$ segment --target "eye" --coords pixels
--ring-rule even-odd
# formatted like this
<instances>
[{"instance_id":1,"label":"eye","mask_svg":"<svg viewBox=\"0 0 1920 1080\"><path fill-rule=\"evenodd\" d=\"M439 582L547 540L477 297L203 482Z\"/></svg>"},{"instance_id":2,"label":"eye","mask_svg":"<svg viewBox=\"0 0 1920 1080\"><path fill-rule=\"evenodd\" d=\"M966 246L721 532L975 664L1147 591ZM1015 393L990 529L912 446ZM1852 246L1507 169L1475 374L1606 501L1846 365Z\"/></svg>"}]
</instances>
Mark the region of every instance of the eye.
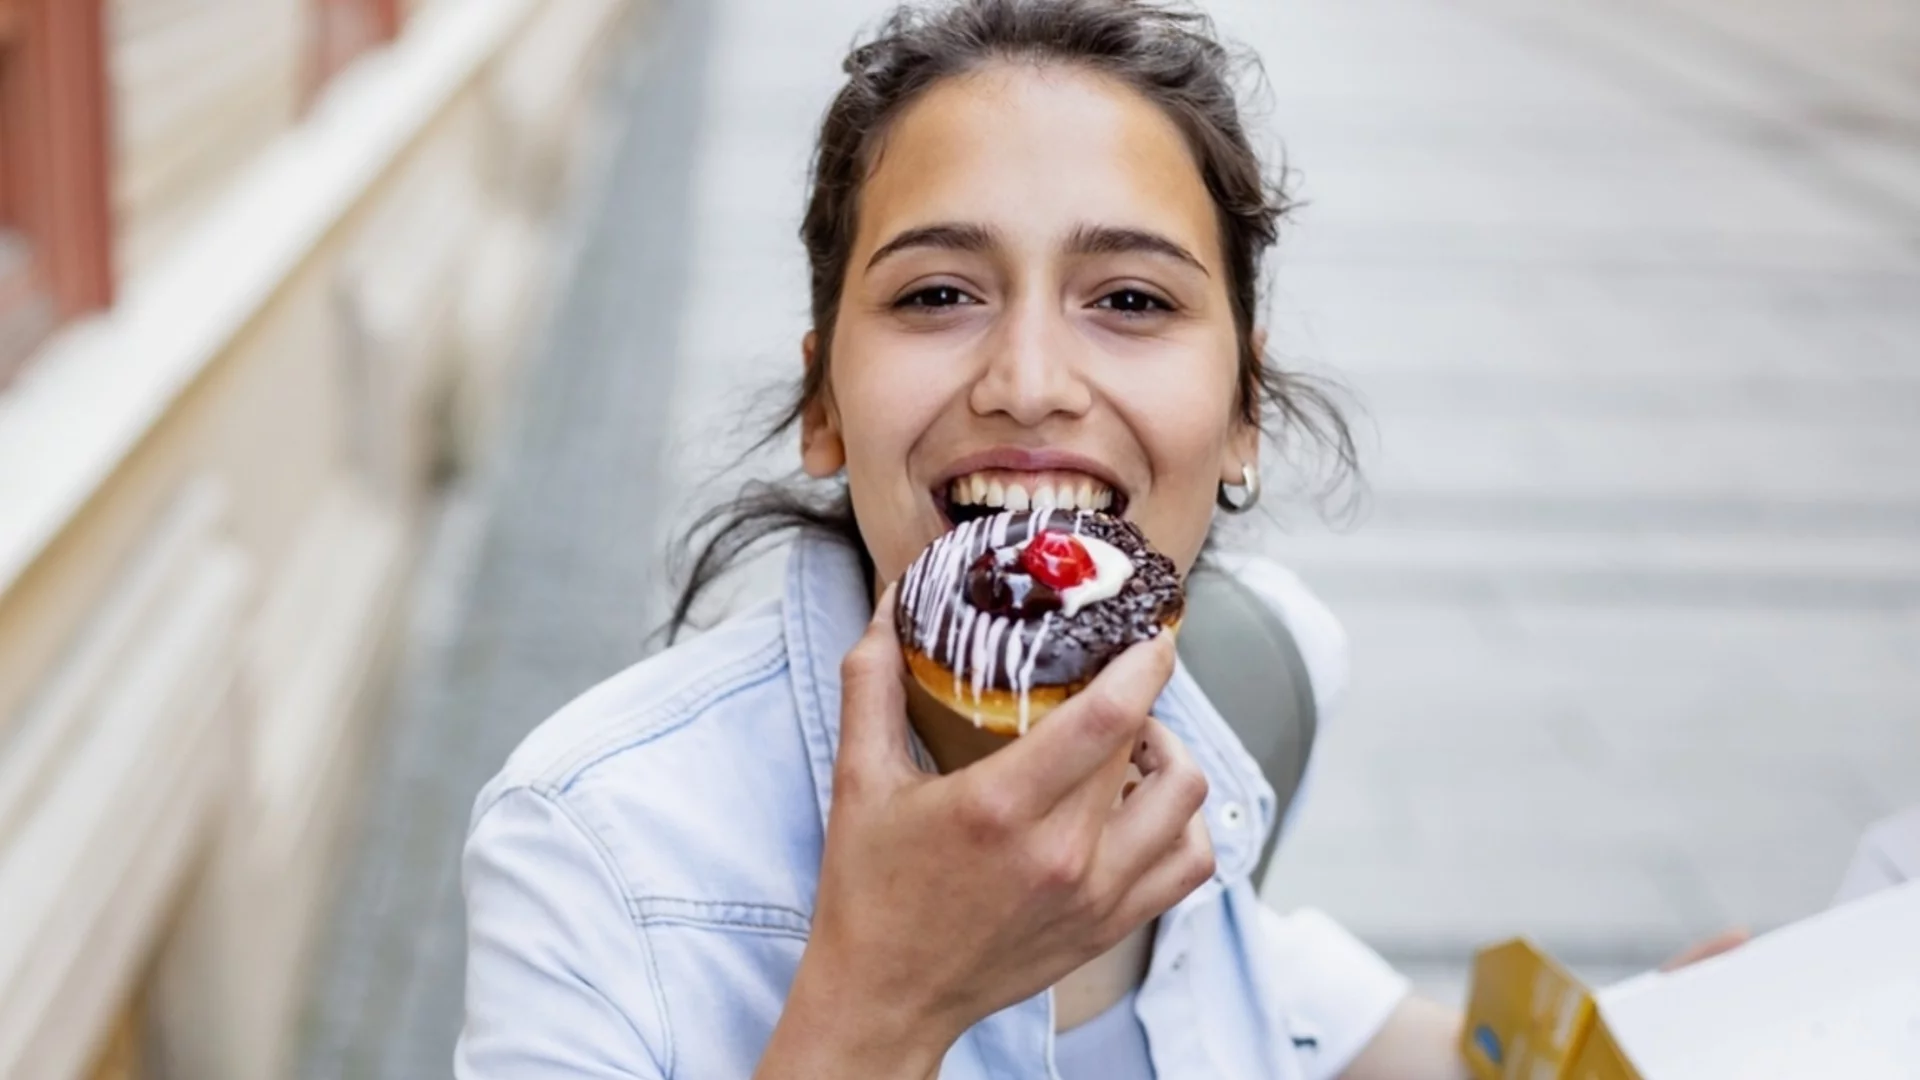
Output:
<instances>
[{"instance_id":1,"label":"eye","mask_svg":"<svg viewBox=\"0 0 1920 1080\"><path fill-rule=\"evenodd\" d=\"M936 310L979 302L958 287L947 285L937 285L921 289L901 297L894 305L896 309L921 310Z\"/></svg>"},{"instance_id":2,"label":"eye","mask_svg":"<svg viewBox=\"0 0 1920 1080\"><path fill-rule=\"evenodd\" d=\"M1173 310L1172 306L1158 297L1139 289L1126 288L1117 290L1102 297L1095 303L1095 307L1117 311L1127 315L1140 315Z\"/></svg>"}]
</instances>

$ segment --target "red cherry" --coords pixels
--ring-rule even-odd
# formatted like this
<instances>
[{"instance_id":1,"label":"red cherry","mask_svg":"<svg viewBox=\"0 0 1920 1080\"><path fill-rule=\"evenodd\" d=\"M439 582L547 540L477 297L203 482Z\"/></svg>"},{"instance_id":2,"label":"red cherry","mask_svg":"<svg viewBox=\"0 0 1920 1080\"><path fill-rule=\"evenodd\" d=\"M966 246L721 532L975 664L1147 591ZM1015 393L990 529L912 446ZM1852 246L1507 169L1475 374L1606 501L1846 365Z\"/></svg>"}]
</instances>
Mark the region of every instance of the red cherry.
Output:
<instances>
[{"instance_id":1,"label":"red cherry","mask_svg":"<svg viewBox=\"0 0 1920 1080\"><path fill-rule=\"evenodd\" d=\"M1034 536L1021 553L1022 562L1030 574L1056 591L1062 591L1090 580L1095 574L1094 561L1085 546L1072 534L1057 530L1046 530Z\"/></svg>"}]
</instances>

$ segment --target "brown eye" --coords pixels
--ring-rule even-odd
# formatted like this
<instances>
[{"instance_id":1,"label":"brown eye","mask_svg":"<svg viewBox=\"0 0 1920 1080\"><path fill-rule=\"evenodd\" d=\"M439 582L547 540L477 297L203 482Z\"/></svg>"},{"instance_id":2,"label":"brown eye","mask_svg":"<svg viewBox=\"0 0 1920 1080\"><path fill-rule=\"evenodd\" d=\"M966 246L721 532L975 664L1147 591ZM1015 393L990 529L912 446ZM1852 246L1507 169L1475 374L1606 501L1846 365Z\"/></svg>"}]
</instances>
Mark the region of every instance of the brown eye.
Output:
<instances>
[{"instance_id":1,"label":"brown eye","mask_svg":"<svg viewBox=\"0 0 1920 1080\"><path fill-rule=\"evenodd\" d=\"M1099 299L1094 306L1120 312L1129 315L1139 315L1172 310L1171 305L1151 294L1137 289L1120 289Z\"/></svg>"},{"instance_id":2,"label":"brown eye","mask_svg":"<svg viewBox=\"0 0 1920 1080\"><path fill-rule=\"evenodd\" d=\"M918 290L903 297L895 303L895 308L929 310L946 308L967 304L978 303L975 299L957 287L945 285L940 285Z\"/></svg>"}]
</instances>

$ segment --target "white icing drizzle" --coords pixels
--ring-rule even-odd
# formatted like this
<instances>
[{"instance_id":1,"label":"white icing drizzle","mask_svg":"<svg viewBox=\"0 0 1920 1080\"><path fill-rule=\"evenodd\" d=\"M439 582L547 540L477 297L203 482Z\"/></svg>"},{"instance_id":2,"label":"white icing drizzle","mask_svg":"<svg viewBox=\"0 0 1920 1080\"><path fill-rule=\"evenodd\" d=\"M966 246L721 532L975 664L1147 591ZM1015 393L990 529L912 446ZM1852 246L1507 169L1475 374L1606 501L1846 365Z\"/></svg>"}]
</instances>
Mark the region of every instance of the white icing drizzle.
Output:
<instances>
[{"instance_id":1,"label":"white icing drizzle","mask_svg":"<svg viewBox=\"0 0 1920 1080\"><path fill-rule=\"evenodd\" d=\"M1035 664L1045 637L1051 625L1052 612L1045 612L1028 651L1026 662L1012 682L1017 693L1019 706L1018 732L1023 735L1027 732L1030 720L1030 695Z\"/></svg>"},{"instance_id":2,"label":"white icing drizzle","mask_svg":"<svg viewBox=\"0 0 1920 1080\"><path fill-rule=\"evenodd\" d=\"M1020 695L1024 704L1026 695L1019 687L1019 674L1021 670L1021 654L1022 636L1016 627L1007 636L1004 664L1009 677L1009 681Z\"/></svg>"},{"instance_id":3,"label":"white icing drizzle","mask_svg":"<svg viewBox=\"0 0 1920 1080\"><path fill-rule=\"evenodd\" d=\"M1007 633L1012 626L1012 620L1004 616L995 616L990 620L985 640L984 659L982 670L976 673L977 684L983 687L992 685L1000 653L999 649L1001 636Z\"/></svg>"},{"instance_id":4,"label":"white icing drizzle","mask_svg":"<svg viewBox=\"0 0 1920 1080\"><path fill-rule=\"evenodd\" d=\"M963 673L968 666L964 661L962 650L970 639L971 628L978 615L977 611L969 605L958 605L950 609L948 616L953 624L948 635L948 649L947 664L954 674L953 694L957 698L961 692Z\"/></svg>"},{"instance_id":5,"label":"white icing drizzle","mask_svg":"<svg viewBox=\"0 0 1920 1080\"><path fill-rule=\"evenodd\" d=\"M981 612L965 600L966 574L980 550L1006 550L1013 514L1003 513L966 522L934 541L929 551L913 563L901 584L902 610L912 622L911 639L921 652L943 663L953 672L953 698L970 693L976 727L984 722L977 707L1000 675L1017 697L1020 734L1027 732L1031 717L1031 694L1036 664L1056 613L1044 612L1029 640L1021 620ZM1083 533L1087 512L1073 513L1071 527L1094 561L1094 579L1062 591L1062 617L1071 617L1087 605L1117 594L1133 572L1132 560L1111 545ZM1055 508L1045 507L1031 512L1028 536L1048 530Z\"/></svg>"},{"instance_id":6,"label":"white icing drizzle","mask_svg":"<svg viewBox=\"0 0 1920 1080\"><path fill-rule=\"evenodd\" d=\"M924 573L924 562L916 559L910 566L905 579L901 586L901 595L907 599L908 606L912 607L912 599L920 579Z\"/></svg>"},{"instance_id":7,"label":"white icing drizzle","mask_svg":"<svg viewBox=\"0 0 1920 1080\"><path fill-rule=\"evenodd\" d=\"M922 652L931 653L943 624L971 610L970 606L959 603L963 586L966 555L979 531L981 519L976 519L946 534L936 541L936 549L906 608L916 623L916 643ZM921 620L917 614L933 604L932 618ZM951 647L947 661L950 667L957 658Z\"/></svg>"},{"instance_id":8,"label":"white icing drizzle","mask_svg":"<svg viewBox=\"0 0 1920 1080\"><path fill-rule=\"evenodd\" d=\"M979 703L981 696L986 643L989 629L993 620L991 616L980 615L972 620L972 631L968 657L969 680L975 705Z\"/></svg>"}]
</instances>

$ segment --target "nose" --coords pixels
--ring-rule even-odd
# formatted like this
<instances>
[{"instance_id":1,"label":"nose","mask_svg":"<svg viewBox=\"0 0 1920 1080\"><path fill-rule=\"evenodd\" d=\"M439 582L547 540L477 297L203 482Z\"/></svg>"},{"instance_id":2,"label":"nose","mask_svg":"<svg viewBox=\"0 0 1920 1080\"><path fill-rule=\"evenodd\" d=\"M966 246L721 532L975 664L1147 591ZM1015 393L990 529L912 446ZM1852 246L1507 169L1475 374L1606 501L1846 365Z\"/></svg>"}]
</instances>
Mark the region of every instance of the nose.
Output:
<instances>
[{"instance_id":1,"label":"nose","mask_svg":"<svg viewBox=\"0 0 1920 1080\"><path fill-rule=\"evenodd\" d=\"M1050 418L1083 416L1092 406L1093 394L1079 363L1076 335L1065 317L1043 302L1028 301L1010 307L994 334L990 334L984 343L987 353L983 367L970 392L970 405L977 415L1002 414L1025 427L1037 427Z\"/></svg>"}]
</instances>

